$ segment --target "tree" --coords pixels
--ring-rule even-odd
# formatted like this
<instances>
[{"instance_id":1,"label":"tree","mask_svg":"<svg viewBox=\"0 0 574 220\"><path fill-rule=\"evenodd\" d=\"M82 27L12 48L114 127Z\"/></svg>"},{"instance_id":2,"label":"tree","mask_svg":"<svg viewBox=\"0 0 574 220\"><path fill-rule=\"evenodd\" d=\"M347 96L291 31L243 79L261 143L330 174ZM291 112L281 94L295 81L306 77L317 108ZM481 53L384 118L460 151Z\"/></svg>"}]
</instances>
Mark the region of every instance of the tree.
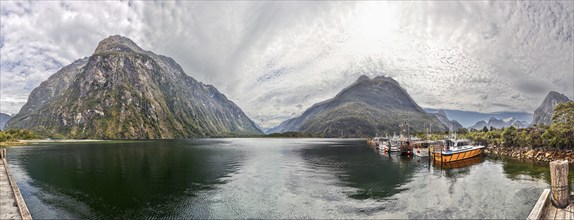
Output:
<instances>
[{"instance_id":1,"label":"tree","mask_svg":"<svg viewBox=\"0 0 574 220\"><path fill-rule=\"evenodd\" d=\"M482 128L482 132L488 132L489 131L487 127L488 126L485 126Z\"/></svg>"},{"instance_id":2,"label":"tree","mask_svg":"<svg viewBox=\"0 0 574 220\"><path fill-rule=\"evenodd\" d=\"M565 102L557 105L553 114L550 128L542 135L542 138L546 139L549 145L554 147L563 149L566 148L570 149L574 148L574 102Z\"/></svg>"},{"instance_id":3,"label":"tree","mask_svg":"<svg viewBox=\"0 0 574 220\"><path fill-rule=\"evenodd\" d=\"M511 147L511 146L515 146L517 145L516 138L516 128L512 126L505 128L503 133L502 134L502 138L504 146Z\"/></svg>"},{"instance_id":4,"label":"tree","mask_svg":"<svg viewBox=\"0 0 574 220\"><path fill-rule=\"evenodd\" d=\"M469 133L468 129L464 128L459 128L457 132L459 134L464 135L468 133Z\"/></svg>"}]
</instances>

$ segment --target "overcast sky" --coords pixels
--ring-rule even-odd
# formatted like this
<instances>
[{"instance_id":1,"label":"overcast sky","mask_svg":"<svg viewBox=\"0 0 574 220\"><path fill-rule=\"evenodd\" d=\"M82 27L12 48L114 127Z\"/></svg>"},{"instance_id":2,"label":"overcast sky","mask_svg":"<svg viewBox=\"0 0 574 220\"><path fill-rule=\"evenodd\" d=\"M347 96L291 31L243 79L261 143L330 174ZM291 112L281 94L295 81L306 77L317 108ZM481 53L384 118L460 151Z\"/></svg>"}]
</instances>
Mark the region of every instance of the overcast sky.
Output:
<instances>
[{"instance_id":1,"label":"overcast sky","mask_svg":"<svg viewBox=\"0 0 574 220\"><path fill-rule=\"evenodd\" d=\"M45 1L39 2L1 1L0 68L0 112L17 113L33 89L63 66L75 60L92 54L100 40L110 35L118 34L131 38L144 49L174 58L189 75L202 82L213 85L244 110L246 114L262 127L268 128L301 113L313 104L332 97L363 74L370 76L382 75L394 77L421 107L487 112L510 111L533 112L551 89L561 93L572 99L574 95L574 2L516 2L506 1L484 2L325 2L321 1L251 2L165 2L131 1L112 2L90 1Z\"/></svg>"}]
</instances>

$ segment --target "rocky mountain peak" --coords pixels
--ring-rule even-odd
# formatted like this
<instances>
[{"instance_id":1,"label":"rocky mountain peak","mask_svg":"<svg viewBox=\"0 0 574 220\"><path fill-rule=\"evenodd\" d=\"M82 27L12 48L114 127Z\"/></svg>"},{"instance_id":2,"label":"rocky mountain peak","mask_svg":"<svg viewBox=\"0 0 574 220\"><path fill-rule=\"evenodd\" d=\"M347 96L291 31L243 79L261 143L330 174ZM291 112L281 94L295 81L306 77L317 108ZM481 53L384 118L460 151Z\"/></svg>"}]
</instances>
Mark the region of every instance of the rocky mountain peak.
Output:
<instances>
[{"instance_id":1,"label":"rocky mountain peak","mask_svg":"<svg viewBox=\"0 0 574 220\"><path fill-rule=\"evenodd\" d=\"M534 112L532 124L535 125L539 124L546 125L550 125L552 115L554 111L555 106L560 103L570 101L568 97L567 97L563 94L554 91L550 91L547 95L544 100L538 108Z\"/></svg>"},{"instance_id":2,"label":"rocky mountain peak","mask_svg":"<svg viewBox=\"0 0 574 220\"><path fill-rule=\"evenodd\" d=\"M357 80L356 82L367 81L371 79L369 77L365 75L361 75Z\"/></svg>"},{"instance_id":3,"label":"rocky mountain peak","mask_svg":"<svg viewBox=\"0 0 574 220\"><path fill-rule=\"evenodd\" d=\"M435 114L441 115L447 117L446 112L442 110L440 110Z\"/></svg>"},{"instance_id":4,"label":"rocky mountain peak","mask_svg":"<svg viewBox=\"0 0 574 220\"><path fill-rule=\"evenodd\" d=\"M392 133L400 130L399 121L407 116L412 130L423 131L431 124L433 131L444 131L448 128L434 115L426 113L395 80L389 77L380 76L370 79L366 76L360 76L358 80L344 89L331 99L315 104L305 111L301 116L290 119L267 131L269 133L296 131L326 137L367 137L386 132Z\"/></svg>"},{"instance_id":5,"label":"rocky mountain peak","mask_svg":"<svg viewBox=\"0 0 574 220\"><path fill-rule=\"evenodd\" d=\"M569 98L563 94L559 93L555 91L550 91L547 95L543 102L543 104L546 103L555 102L553 101L560 102L564 102L569 101Z\"/></svg>"},{"instance_id":6,"label":"rocky mountain peak","mask_svg":"<svg viewBox=\"0 0 574 220\"><path fill-rule=\"evenodd\" d=\"M515 121L517 120L513 117L509 117L501 120L505 121L504 122L508 123L509 122Z\"/></svg>"},{"instance_id":7,"label":"rocky mountain peak","mask_svg":"<svg viewBox=\"0 0 574 220\"><path fill-rule=\"evenodd\" d=\"M462 126L458 121L454 120L450 120L447 116L445 111L444 110L440 110L436 113L432 113L441 121L439 122L443 123L449 130L456 131L461 128L462 128Z\"/></svg>"},{"instance_id":8,"label":"rocky mountain peak","mask_svg":"<svg viewBox=\"0 0 574 220\"><path fill-rule=\"evenodd\" d=\"M186 74L175 60L143 50L130 39L115 35L101 41L93 55L64 67L39 86L33 90L22 110L7 122L7 128L28 129L47 136L57 136L70 138L115 139L149 139L203 137L234 135L252 135L261 133L257 125L247 117L241 109L212 86L201 83Z\"/></svg>"},{"instance_id":9,"label":"rocky mountain peak","mask_svg":"<svg viewBox=\"0 0 574 220\"><path fill-rule=\"evenodd\" d=\"M107 52L135 52L140 53L144 52L137 44L130 39L129 38L118 35L112 35L100 41L94 53L95 54Z\"/></svg>"}]
</instances>

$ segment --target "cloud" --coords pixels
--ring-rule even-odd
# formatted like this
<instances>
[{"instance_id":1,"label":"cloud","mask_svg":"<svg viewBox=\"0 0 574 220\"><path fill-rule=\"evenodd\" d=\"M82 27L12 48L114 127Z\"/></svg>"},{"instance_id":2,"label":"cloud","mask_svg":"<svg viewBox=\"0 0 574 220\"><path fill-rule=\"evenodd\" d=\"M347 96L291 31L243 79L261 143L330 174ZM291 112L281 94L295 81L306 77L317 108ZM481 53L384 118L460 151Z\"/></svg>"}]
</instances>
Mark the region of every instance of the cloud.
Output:
<instances>
[{"instance_id":1,"label":"cloud","mask_svg":"<svg viewBox=\"0 0 574 220\"><path fill-rule=\"evenodd\" d=\"M31 90L64 65L91 54L101 39L113 34L128 36L145 49L174 58L188 74L200 81L213 85L238 105L262 127L267 128L302 112L313 104L332 97L362 74L370 76L384 75L393 77L409 92L415 101L424 107L492 112L503 111L521 111L532 112L551 89L574 97L574 47L573 39L574 2L508 2L504 1L484 2L308 2L206 2L184 1L150 2L145 1L81 2L66 1L32 2L9 2L1 3L0 54L0 112L16 113Z\"/></svg>"}]
</instances>

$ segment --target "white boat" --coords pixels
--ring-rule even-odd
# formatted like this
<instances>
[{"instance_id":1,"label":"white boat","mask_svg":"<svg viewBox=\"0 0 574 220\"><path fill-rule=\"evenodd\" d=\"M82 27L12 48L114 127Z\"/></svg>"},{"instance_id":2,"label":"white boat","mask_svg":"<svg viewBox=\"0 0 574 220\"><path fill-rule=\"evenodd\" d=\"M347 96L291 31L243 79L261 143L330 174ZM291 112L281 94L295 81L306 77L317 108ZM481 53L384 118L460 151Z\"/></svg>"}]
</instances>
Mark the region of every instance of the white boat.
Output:
<instances>
[{"instance_id":1,"label":"white boat","mask_svg":"<svg viewBox=\"0 0 574 220\"><path fill-rule=\"evenodd\" d=\"M367 141L368 144L370 145L379 146L380 139L383 139L380 137L372 137L374 138L369 138Z\"/></svg>"},{"instance_id":2,"label":"white boat","mask_svg":"<svg viewBox=\"0 0 574 220\"><path fill-rule=\"evenodd\" d=\"M414 143L414 145L413 152L415 156L422 157L429 157L431 154L432 149L434 146L438 146L438 143L437 143L433 141L418 141Z\"/></svg>"},{"instance_id":3,"label":"white boat","mask_svg":"<svg viewBox=\"0 0 574 220\"><path fill-rule=\"evenodd\" d=\"M385 141L383 141L381 149L388 152L399 152L400 150L400 144L398 140L398 138L392 138L390 139L385 139Z\"/></svg>"}]
</instances>

